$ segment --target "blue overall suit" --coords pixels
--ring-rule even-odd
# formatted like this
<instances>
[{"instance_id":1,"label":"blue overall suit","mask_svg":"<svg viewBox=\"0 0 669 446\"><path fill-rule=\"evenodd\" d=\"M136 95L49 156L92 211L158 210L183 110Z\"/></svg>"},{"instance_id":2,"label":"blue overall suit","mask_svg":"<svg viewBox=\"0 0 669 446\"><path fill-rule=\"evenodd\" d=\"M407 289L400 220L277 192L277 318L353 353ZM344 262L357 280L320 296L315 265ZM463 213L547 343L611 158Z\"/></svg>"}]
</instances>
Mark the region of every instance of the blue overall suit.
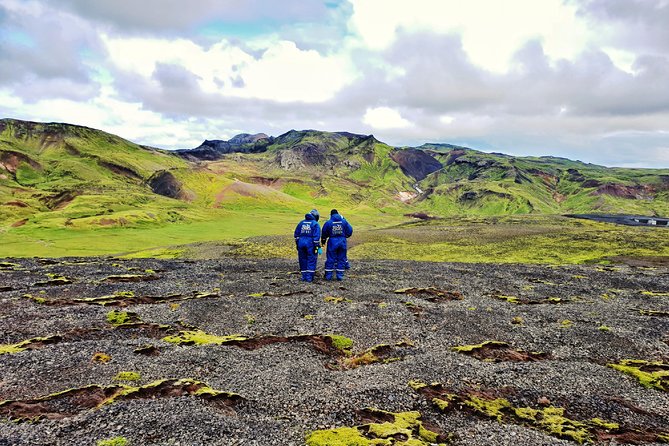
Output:
<instances>
[{"instance_id":1,"label":"blue overall suit","mask_svg":"<svg viewBox=\"0 0 669 446\"><path fill-rule=\"evenodd\" d=\"M325 267L325 280L331 280L334 272L336 272L336 279L342 281L346 267L347 255L347 238L351 236L353 231L352 226L338 214L333 214L329 220L324 224L323 228L321 242L324 244L327 239L327 249Z\"/></svg>"},{"instance_id":2,"label":"blue overall suit","mask_svg":"<svg viewBox=\"0 0 669 446\"><path fill-rule=\"evenodd\" d=\"M312 282L316 269L318 256L317 251L320 246L321 229L314 216L309 212L305 217L297 226L294 232L298 257L302 279L302 281Z\"/></svg>"}]
</instances>

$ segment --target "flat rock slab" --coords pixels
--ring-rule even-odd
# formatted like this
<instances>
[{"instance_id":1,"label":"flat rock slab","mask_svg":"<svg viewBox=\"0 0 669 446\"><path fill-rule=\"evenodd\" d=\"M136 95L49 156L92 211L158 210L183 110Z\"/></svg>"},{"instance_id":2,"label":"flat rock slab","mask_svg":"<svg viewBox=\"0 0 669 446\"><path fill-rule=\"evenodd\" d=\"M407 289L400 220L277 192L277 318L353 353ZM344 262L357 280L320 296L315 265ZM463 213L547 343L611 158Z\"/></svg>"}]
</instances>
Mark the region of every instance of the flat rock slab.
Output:
<instances>
[{"instance_id":1,"label":"flat rock slab","mask_svg":"<svg viewBox=\"0 0 669 446\"><path fill-rule=\"evenodd\" d=\"M363 415L368 407L394 414L419 413L421 422L458 445L575 444L575 440L660 443L669 429L669 399L663 374L669 361L669 269L625 266L545 266L377 261L354 262L344 281L325 282L320 273L315 283L300 282L296 261L231 258L210 261L122 260L107 258L69 258L65 259L0 259L0 445L50 445L95 444L99 441L123 436L132 445L305 445L308 438L326 438L329 434L308 436L311 432L354 427L368 440L376 436ZM460 406L446 410L408 384L442 385ZM574 426L582 426L583 437L563 433L545 420L545 414L560 414ZM458 347L476 351L492 346L508 348L501 355L465 354ZM654 367L610 367L626 360L645 360ZM114 398L78 398L103 391L114 393ZM199 383L167 387L163 383ZM401 432L387 441L401 441Z\"/></svg>"}]
</instances>

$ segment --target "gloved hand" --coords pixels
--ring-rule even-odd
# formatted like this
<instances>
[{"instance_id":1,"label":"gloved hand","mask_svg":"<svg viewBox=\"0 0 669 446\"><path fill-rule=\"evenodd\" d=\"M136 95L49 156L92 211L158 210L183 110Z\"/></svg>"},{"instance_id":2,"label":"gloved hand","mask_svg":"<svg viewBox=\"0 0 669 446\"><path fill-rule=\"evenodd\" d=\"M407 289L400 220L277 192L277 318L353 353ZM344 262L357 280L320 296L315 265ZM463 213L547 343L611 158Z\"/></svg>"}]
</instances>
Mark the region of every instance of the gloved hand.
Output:
<instances>
[{"instance_id":1,"label":"gloved hand","mask_svg":"<svg viewBox=\"0 0 669 446\"><path fill-rule=\"evenodd\" d=\"M323 251L321 247L319 246L317 249L317 253L318 255L322 255Z\"/></svg>"}]
</instances>

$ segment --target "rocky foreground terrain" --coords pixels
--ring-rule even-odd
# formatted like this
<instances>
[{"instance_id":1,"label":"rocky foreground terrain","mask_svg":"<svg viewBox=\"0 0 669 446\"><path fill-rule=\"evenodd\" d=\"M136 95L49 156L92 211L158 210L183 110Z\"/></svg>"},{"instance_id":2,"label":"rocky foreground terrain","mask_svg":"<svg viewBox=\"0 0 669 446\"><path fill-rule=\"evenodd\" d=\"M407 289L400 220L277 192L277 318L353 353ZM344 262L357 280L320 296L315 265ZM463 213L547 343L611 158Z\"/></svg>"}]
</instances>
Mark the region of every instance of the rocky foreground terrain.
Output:
<instances>
[{"instance_id":1,"label":"rocky foreground terrain","mask_svg":"<svg viewBox=\"0 0 669 446\"><path fill-rule=\"evenodd\" d=\"M68 259L0 259L0 445L360 445L535 445L592 443L669 444L669 269L642 267L482 265L378 261L356 262L344 282L301 283L293 261L230 258L214 261L121 260L104 258Z\"/></svg>"}]
</instances>

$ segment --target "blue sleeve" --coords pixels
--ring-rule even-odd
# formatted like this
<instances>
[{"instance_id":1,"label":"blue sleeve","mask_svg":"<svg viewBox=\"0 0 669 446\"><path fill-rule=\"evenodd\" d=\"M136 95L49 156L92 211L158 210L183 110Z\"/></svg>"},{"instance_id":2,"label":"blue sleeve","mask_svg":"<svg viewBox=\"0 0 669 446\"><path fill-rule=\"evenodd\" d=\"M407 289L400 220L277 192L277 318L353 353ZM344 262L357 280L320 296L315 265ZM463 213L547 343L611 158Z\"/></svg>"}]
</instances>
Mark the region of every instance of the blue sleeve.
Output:
<instances>
[{"instance_id":1,"label":"blue sleeve","mask_svg":"<svg viewBox=\"0 0 669 446\"><path fill-rule=\"evenodd\" d=\"M331 233L331 223L329 220L324 224L321 236L321 242L325 244L326 239L330 237Z\"/></svg>"},{"instance_id":2,"label":"blue sleeve","mask_svg":"<svg viewBox=\"0 0 669 446\"><path fill-rule=\"evenodd\" d=\"M351 237L351 236L353 232L353 228L352 227L348 221L345 221L344 230L345 237L347 238Z\"/></svg>"},{"instance_id":3,"label":"blue sleeve","mask_svg":"<svg viewBox=\"0 0 669 446\"><path fill-rule=\"evenodd\" d=\"M314 230L313 231L313 240L316 245L320 244L321 233L321 229L320 224L316 222L313 226Z\"/></svg>"},{"instance_id":4,"label":"blue sleeve","mask_svg":"<svg viewBox=\"0 0 669 446\"><path fill-rule=\"evenodd\" d=\"M301 226L302 222L300 222L296 227L295 231L294 232L294 238L299 238L301 230Z\"/></svg>"}]
</instances>

